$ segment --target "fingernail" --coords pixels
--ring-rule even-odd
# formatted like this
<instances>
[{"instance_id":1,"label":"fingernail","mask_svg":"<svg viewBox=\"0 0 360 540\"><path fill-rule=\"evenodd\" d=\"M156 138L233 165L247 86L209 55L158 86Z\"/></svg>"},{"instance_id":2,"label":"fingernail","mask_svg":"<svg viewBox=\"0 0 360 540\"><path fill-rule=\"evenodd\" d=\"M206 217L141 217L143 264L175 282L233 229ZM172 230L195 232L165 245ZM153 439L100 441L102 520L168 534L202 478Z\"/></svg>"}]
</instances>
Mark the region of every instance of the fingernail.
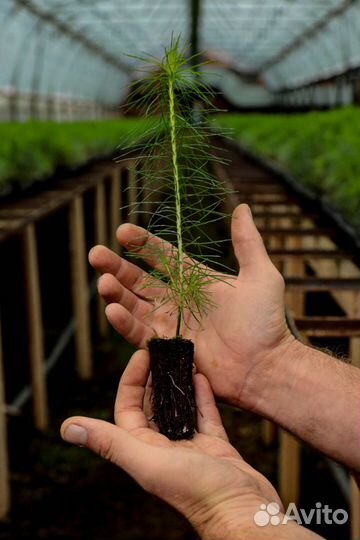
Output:
<instances>
[{"instance_id":1,"label":"fingernail","mask_svg":"<svg viewBox=\"0 0 360 540\"><path fill-rule=\"evenodd\" d=\"M117 227L117 231L116 232L122 231L120 230L123 229L127 224L128 223L123 223Z\"/></svg>"},{"instance_id":2,"label":"fingernail","mask_svg":"<svg viewBox=\"0 0 360 540\"><path fill-rule=\"evenodd\" d=\"M128 243L127 245L131 248L143 247L146 243L148 240L148 234L143 234L132 238Z\"/></svg>"},{"instance_id":3,"label":"fingernail","mask_svg":"<svg viewBox=\"0 0 360 540\"><path fill-rule=\"evenodd\" d=\"M247 205L247 210L251 218L252 218L252 214L250 206Z\"/></svg>"},{"instance_id":4,"label":"fingernail","mask_svg":"<svg viewBox=\"0 0 360 540\"><path fill-rule=\"evenodd\" d=\"M88 437L88 432L84 427L74 424L70 424L66 429L63 435L64 440L69 443L82 446L86 445Z\"/></svg>"}]
</instances>

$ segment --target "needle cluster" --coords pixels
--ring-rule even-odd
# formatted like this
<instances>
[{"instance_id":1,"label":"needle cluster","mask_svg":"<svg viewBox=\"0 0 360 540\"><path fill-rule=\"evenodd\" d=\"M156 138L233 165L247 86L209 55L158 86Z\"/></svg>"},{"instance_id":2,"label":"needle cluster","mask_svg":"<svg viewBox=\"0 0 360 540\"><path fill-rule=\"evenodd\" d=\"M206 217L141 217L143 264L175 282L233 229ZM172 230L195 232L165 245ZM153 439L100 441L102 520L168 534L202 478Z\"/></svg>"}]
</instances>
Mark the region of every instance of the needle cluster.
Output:
<instances>
[{"instance_id":1,"label":"needle cluster","mask_svg":"<svg viewBox=\"0 0 360 540\"><path fill-rule=\"evenodd\" d=\"M172 38L170 46L164 49L164 56L160 60L151 56L142 58L144 77L133 84L131 106L148 116L157 118L156 123L146 135L147 143L129 147L130 152L136 152L137 186L137 204L130 210L141 214L148 223L149 232L163 238L164 246L147 245L148 257L156 261L156 269L151 272L149 281L145 286L152 286L154 279L164 282L164 292L161 305L167 304L177 311L177 337L182 334L187 312L197 321L214 306L209 287L212 283L224 279L221 264L221 244L213 240L210 231L213 223L224 219L223 204L228 193L225 187L213 174L214 162L219 160L213 152L214 129L208 122L209 114L214 111L211 91L202 81L194 58L189 58L186 49L181 47L180 38Z\"/></svg>"}]
</instances>

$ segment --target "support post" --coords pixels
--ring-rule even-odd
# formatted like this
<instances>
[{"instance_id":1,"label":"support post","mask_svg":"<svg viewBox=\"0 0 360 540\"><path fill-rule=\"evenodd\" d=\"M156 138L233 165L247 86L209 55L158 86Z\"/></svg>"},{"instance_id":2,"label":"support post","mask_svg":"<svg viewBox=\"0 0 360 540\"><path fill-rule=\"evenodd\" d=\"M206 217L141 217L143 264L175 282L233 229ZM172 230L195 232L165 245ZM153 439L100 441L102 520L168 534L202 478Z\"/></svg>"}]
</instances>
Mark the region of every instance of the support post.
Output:
<instances>
[{"instance_id":1,"label":"support post","mask_svg":"<svg viewBox=\"0 0 360 540\"><path fill-rule=\"evenodd\" d=\"M9 510L10 502L9 468L7 438L7 429L5 405L5 386L3 364L2 344L1 333L1 326L0 328L0 520L5 518Z\"/></svg>"},{"instance_id":2,"label":"support post","mask_svg":"<svg viewBox=\"0 0 360 540\"><path fill-rule=\"evenodd\" d=\"M190 0L190 4L191 16L190 20L191 22L190 34L191 52L191 56L197 55L199 52L198 40L199 32L199 28L201 1L199 0ZM193 62L194 64L198 64L198 59L195 58Z\"/></svg>"},{"instance_id":3,"label":"support post","mask_svg":"<svg viewBox=\"0 0 360 540\"><path fill-rule=\"evenodd\" d=\"M105 196L105 177L96 185L95 198L95 240L97 244L106 245L107 241L106 221ZM99 334L102 339L106 338L109 328L105 313L105 301L97 294L97 325Z\"/></svg>"},{"instance_id":4,"label":"support post","mask_svg":"<svg viewBox=\"0 0 360 540\"><path fill-rule=\"evenodd\" d=\"M136 225L138 224L137 203L137 188L138 190L137 181L137 173L135 163L131 163L128 170L129 178L129 187L128 185L129 191L129 222Z\"/></svg>"},{"instance_id":5,"label":"support post","mask_svg":"<svg viewBox=\"0 0 360 540\"><path fill-rule=\"evenodd\" d=\"M34 420L36 428L40 430L45 430L48 424L48 407L47 398L46 377L44 361L44 342L40 287L37 246L35 229L35 225L32 223L26 226L24 236L24 254L25 276L27 303L27 310L29 341L29 348L31 377L33 396L33 404Z\"/></svg>"},{"instance_id":6,"label":"support post","mask_svg":"<svg viewBox=\"0 0 360 540\"><path fill-rule=\"evenodd\" d=\"M76 349L76 365L79 376L83 379L89 379L92 374L92 358L90 332L90 322L88 301L87 297L88 293L88 286L86 262L87 260L85 236L84 218L83 199L79 194L70 202L70 226L71 248L72 286L74 313L76 325L75 335Z\"/></svg>"},{"instance_id":7,"label":"support post","mask_svg":"<svg viewBox=\"0 0 360 540\"><path fill-rule=\"evenodd\" d=\"M111 177L111 197L110 222L110 236L111 240L110 244L111 248L114 252L119 253L120 249L119 243L117 242L116 235L116 231L121 221L120 217L121 199L121 173L122 169L118 167L113 170Z\"/></svg>"},{"instance_id":8,"label":"support post","mask_svg":"<svg viewBox=\"0 0 360 540\"><path fill-rule=\"evenodd\" d=\"M297 439L286 431L281 429L279 439L280 448L279 471L279 487L280 497L286 508L289 503L293 503L297 504L299 499L300 473L300 445Z\"/></svg>"}]
</instances>

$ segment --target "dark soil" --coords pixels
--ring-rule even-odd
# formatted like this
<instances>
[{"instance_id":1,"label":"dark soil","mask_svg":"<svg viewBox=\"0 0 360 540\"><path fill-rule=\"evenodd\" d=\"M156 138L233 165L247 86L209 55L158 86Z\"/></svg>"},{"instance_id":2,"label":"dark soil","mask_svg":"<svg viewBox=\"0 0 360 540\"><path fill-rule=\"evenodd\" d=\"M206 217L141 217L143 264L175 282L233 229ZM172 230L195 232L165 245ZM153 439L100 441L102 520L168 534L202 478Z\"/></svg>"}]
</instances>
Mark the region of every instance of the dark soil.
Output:
<instances>
[{"instance_id":1,"label":"dark soil","mask_svg":"<svg viewBox=\"0 0 360 540\"><path fill-rule=\"evenodd\" d=\"M195 432L195 403L192 376L194 361L194 346L191 341L181 338L166 339L154 338L148 342L150 355L153 397L152 397L154 420L159 428L160 432L172 440L191 439Z\"/></svg>"}]
</instances>

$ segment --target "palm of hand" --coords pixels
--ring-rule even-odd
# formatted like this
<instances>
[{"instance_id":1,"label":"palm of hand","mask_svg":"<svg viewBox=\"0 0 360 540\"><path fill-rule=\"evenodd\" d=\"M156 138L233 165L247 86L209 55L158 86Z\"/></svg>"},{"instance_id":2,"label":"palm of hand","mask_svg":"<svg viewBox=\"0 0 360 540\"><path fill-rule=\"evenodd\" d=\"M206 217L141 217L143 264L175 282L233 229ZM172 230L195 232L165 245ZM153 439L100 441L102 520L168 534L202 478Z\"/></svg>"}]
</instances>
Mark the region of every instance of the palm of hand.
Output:
<instances>
[{"instance_id":1,"label":"palm of hand","mask_svg":"<svg viewBox=\"0 0 360 540\"><path fill-rule=\"evenodd\" d=\"M196 354L196 362L198 369L208 377L217 395L225 397L220 385L224 370L231 378L231 373L237 374L237 379L241 374L242 366L245 371L248 367L243 359L259 356L274 344L281 339L286 327L280 303L277 299L281 288L281 282L277 290L269 289L265 280L249 280L240 273L240 277L226 276L226 282L218 282L209 287L209 292L215 305L208 315L203 315L200 324L193 318L190 312L185 314L183 337L190 339L194 342ZM142 321L148 330L162 337L174 337L176 322L176 307L167 304L148 313L143 317ZM156 300L161 302L161 297ZM165 294L162 290L161 295Z\"/></svg>"},{"instance_id":2,"label":"palm of hand","mask_svg":"<svg viewBox=\"0 0 360 540\"><path fill-rule=\"evenodd\" d=\"M197 408L198 431L192 440L172 441L158 432L156 426L149 420L151 405L150 392L146 385L149 372L149 354L145 351L138 351L130 361L121 379L115 406L115 420L118 428L125 430L142 445L141 454L149 460L149 464L143 463L143 468L151 471L151 475L147 474L143 475L141 469L136 468L137 480L147 490L160 497L186 515L192 514L203 509L204 503L216 493L216 505L221 506L223 502L227 504L230 492L235 504L242 504L242 499L268 500L280 502L275 490L265 478L246 463L229 442L225 431L208 382L204 376L197 374L194 379ZM122 467L119 457L111 444L111 450L102 452L105 456Z\"/></svg>"},{"instance_id":3,"label":"palm of hand","mask_svg":"<svg viewBox=\"0 0 360 540\"><path fill-rule=\"evenodd\" d=\"M208 377L216 394L221 398L233 401L234 392L239 392L240 382L245 380L247 373L251 370L255 363L265 357L266 352L287 336L288 332L284 317L283 302L283 279L267 258L256 272L246 267L241 270L238 277L224 275L224 281L219 281L209 286L209 293L215 306L207 315L203 315L200 325L189 313L185 313L183 336L194 341L197 368ZM149 278L145 271L102 246L98 246L90 252L90 263L103 274L98 283L99 291L109 305L107 309L107 317L116 330L137 348L145 348L148 340L155 335L162 337L174 337L177 315L176 306L161 303L166 293L163 284L152 283L152 287L146 287ZM130 234L139 236L138 227L130 226Z\"/></svg>"},{"instance_id":4,"label":"palm of hand","mask_svg":"<svg viewBox=\"0 0 360 540\"><path fill-rule=\"evenodd\" d=\"M274 488L263 476L246 463L228 441L225 433L221 436L212 434L196 433L192 441L171 441L151 428L140 428L131 434L154 449L170 450L169 458L173 464L171 471L167 470L163 483L161 474L154 475L154 482L147 481L143 486L146 490L162 498L185 514L187 510L177 503L174 498L174 486L176 486L176 495L183 491L182 501L191 500L188 490L193 488L189 487L189 468L191 471L192 483L201 484L201 495L197 494L199 498L205 497L205 491L217 493L220 499L230 491L238 500L240 506L242 497L248 497L250 493L255 498L261 498L281 504ZM161 452L155 456L153 467L161 469L165 454ZM216 469L216 474L211 474L211 481L208 480L209 473L212 469Z\"/></svg>"},{"instance_id":5,"label":"palm of hand","mask_svg":"<svg viewBox=\"0 0 360 540\"><path fill-rule=\"evenodd\" d=\"M194 381L197 410L198 431L192 440L173 442L157 432L145 411L151 406L150 390L147 385L150 363L148 351L140 350L133 355L121 379L115 405L115 425L101 420L79 417L73 417L66 420L61 429L63 437L73 443L84 444L98 454L126 470L145 489L163 499L185 515L203 538L213 534L216 529L223 533L222 527L238 519L240 508L242 519L253 524L253 516L260 504L275 501L281 504L273 487L262 475L250 467L229 443L211 388L206 378L200 374L194 375ZM71 440L66 435L70 425L87 427L87 441Z\"/></svg>"}]
</instances>

